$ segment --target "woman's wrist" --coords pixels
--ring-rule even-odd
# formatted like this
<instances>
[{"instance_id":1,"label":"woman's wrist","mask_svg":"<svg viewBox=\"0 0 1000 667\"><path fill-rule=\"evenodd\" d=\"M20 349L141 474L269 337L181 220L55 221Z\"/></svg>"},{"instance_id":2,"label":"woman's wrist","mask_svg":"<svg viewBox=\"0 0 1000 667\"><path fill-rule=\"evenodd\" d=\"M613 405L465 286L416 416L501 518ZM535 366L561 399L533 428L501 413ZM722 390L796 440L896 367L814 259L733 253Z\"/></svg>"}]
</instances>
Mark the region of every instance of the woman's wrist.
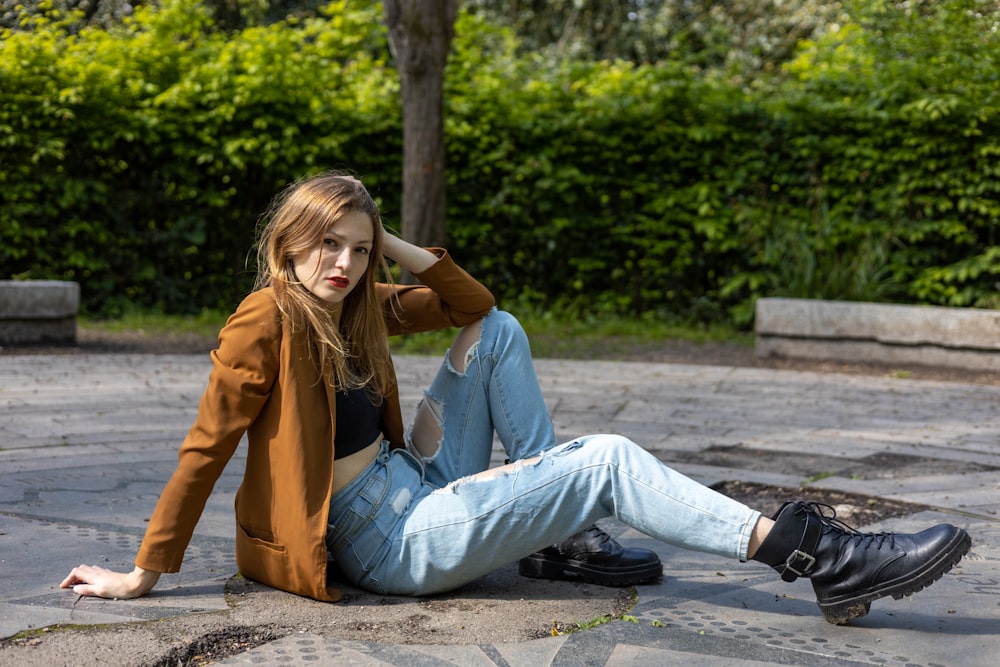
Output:
<instances>
[{"instance_id":1,"label":"woman's wrist","mask_svg":"<svg viewBox=\"0 0 1000 667\"><path fill-rule=\"evenodd\" d=\"M128 575L130 587L134 593L133 597L140 597L145 595L153 589L158 581L161 573L135 566L134 570Z\"/></svg>"}]
</instances>

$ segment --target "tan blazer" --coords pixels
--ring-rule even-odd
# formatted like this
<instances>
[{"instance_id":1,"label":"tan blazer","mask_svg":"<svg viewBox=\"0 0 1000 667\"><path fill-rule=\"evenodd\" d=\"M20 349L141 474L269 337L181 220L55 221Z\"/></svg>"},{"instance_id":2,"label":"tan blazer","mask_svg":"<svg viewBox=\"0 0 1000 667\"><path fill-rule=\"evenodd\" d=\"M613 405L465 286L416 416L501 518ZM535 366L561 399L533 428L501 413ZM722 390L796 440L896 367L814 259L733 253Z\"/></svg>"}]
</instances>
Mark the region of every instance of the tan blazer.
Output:
<instances>
[{"instance_id":1,"label":"tan blazer","mask_svg":"<svg viewBox=\"0 0 1000 667\"><path fill-rule=\"evenodd\" d=\"M219 334L219 348L212 352L213 369L194 424L180 447L179 462L156 505L136 559L137 566L158 572L177 572L197 522L214 485L246 432L248 448L244 478L236 496L236 552L238 568L245 576L283 590L325 601L339 600L340 592L326 589L326 531L334 464L335 396L320 381L305 340L282 320L270 288L249 294ZM386 308L390 335L464 326L487 314L495 302L491 293L455 264L443 249L431 249L441 259L418 277L424 285L394 286L379 284L378 289L383 304L395 293L400 301L399 317ZM403 428L398 392L386 397L383 419L384 434L394 447L402 446Z\"/></svg>"}]
</instances>

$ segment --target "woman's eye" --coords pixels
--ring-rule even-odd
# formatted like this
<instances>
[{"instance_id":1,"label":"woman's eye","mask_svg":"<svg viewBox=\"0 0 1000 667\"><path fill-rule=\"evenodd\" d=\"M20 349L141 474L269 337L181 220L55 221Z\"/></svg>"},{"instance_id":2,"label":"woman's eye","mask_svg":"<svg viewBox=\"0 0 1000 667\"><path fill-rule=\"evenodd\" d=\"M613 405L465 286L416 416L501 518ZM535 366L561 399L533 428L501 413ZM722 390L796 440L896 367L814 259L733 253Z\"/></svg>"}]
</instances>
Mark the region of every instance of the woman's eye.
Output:
<instances>
[{"instance_id":1,"label":"woman's eye","mask_svg":"<svg viewBox=\"0 0 1000 667\"><path fill-rule=\"evenodd\" d=\"M368 255L370 251L368 250L370 249L362 247L357 249L359 253L363 254L364 255Z\"/></svg>"}]
</instances>

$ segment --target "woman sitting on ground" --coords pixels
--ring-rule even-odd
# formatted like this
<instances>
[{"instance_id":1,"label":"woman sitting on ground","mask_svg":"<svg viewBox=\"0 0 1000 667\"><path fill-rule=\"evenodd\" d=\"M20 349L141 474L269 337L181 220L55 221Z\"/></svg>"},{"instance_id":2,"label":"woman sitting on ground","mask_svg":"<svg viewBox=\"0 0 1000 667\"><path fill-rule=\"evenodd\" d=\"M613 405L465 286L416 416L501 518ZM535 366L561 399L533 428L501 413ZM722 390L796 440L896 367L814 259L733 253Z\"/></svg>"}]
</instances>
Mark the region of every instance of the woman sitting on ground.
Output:
<instances>
[{"instance_id":1,"label":"woman sitting on ground","mask_svg":"<svg viewBox=\"0 0 1000 667\"><path fill-rule=\"evenodd\" d=\"M445 250L419 248L383 231L377 206L359 180L343 174L326 174L291 185L274 201L260 239L258 284L223 327L196 421L181 446L178 465L157 503L131 573L84 565L75 568L60 585L82 595L130 599L150 592L162 572L176 572L216 480L246 433L248 442L245 473L235 501L237 566L245 576L280 589L326 601L338 600L339 592L326 584L329 554L353 585L382 594L426 595L451 590L518 559L523 573L532 577L577 578L615 586L657 580L663 567L653 551L622 548L593 524L611 516L656 539L692 550L770 565L787 581L809 577L826 620L840 624L866 614L872 599L908 596L941 577L970 549L967 532L945 523L915 534L861 533L847 527L816 503L788 502L771 519L674 471L634 443L618 435L588 435L558 445L539 387L525 335L515 318L495 308L492 293L456 265ZM458 327L462 328L405 430L387 335ZM377 280L387 274L384 256L421 279L422 285L395 285ZM498 436L511 463L489 470L494 434Z\"/></svg>"}]
</instances>

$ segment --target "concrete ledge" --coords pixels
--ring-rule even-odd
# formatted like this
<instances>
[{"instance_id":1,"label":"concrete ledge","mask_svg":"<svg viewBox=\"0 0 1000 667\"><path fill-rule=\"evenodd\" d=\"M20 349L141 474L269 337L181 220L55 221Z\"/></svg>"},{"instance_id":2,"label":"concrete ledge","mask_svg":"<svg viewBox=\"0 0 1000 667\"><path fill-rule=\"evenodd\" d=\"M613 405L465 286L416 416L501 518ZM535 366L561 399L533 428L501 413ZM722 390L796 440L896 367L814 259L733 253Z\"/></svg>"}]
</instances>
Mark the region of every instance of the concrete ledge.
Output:
<instances>
[{"instance_id":1,"label":"concrete ledge","mask_svg":"<svg viewBox=\"0 0 1000 667\"><path fill-rule=\"evenodd\" d=\"M53 344L76 344L76 320L79 308L80 288L79 283L64 281L14 281L2 280L0 284L0 345Z\"/></svg>"},{"instance_id":2,"label":"concrete ledge","mask_svg":"<svg viewBox=\"0 0 1000 667\"><path fill-rule=\"evenodd\" d=\"M759 357L804 358L851 362L907 363L989 371L1000 370L1000 311L991 310L775 298L766 298L757 301L755 328L756 338L755 353Z\"/></svg>"}]
</instances>

